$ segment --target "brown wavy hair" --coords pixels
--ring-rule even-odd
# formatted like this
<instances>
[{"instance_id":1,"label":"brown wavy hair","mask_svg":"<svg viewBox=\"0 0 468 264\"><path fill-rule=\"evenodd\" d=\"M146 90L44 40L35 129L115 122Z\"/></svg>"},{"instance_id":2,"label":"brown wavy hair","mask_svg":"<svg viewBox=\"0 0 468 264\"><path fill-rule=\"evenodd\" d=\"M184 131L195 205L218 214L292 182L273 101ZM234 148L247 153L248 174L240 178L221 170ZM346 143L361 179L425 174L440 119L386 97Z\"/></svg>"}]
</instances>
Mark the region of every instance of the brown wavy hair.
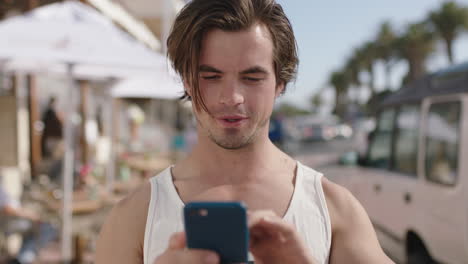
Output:
<instances>
[{"instance_id":1,"label":"brown wavy hair","mask_svg":"<svg viewBox=\"0 0 468 264\"><path fill-rule=\"evenodd\" d=\"M202 39L208 31L215 29L231 32L243 31L256 23L262 23L269 29L273 44L273 59L277 84L283 83L285 86L295 79L299 62L297 54L297 45L291 24L280 5L273 0L193 0L180 11L176 18L167 41L168 55L173 67L182 78L183 82L192 88L192 99L186 90L182 99L193 100L197 109L202 108L208 112L199 89L199 63Z\"/></svg>"}]
</instances>

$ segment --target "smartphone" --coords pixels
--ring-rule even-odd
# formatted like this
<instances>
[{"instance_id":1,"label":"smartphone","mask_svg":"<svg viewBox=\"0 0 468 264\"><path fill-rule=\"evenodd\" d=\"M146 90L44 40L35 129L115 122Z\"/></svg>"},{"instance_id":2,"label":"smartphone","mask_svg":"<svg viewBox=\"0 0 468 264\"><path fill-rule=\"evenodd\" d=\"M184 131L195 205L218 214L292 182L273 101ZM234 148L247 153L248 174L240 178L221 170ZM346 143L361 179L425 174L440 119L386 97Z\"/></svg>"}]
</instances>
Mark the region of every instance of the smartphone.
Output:
<instances>
[{"instance_id":1,"label":"smartphone","mask_svg":"<svg viewBox=\"0 0 468 264\"><path fill-rule=\"evenodd\" d=\"M197 249L205 249L212 250L218 253L221 259L221 263L248 263L249 233L247 223L246 207L240 202L192 202L185 205L184 210L184 222L188 248Z\"/></svg>"}]
</instances>

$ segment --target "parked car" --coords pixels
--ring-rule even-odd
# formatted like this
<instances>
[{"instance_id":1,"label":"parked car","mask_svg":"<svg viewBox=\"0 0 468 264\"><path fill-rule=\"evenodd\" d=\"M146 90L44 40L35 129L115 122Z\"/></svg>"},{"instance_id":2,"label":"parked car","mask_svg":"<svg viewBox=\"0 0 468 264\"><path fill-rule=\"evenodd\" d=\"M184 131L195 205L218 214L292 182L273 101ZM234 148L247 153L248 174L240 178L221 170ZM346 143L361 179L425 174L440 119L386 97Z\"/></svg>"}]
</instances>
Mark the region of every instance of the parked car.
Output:
<instances>
[{"instance_id":1,"label":"parked car","mask_svg":"<svg viewBox=\"0 0 468 264\"><path fill-rule=\"evenodd\" d=\"M349 153L343 157L342 164L320 168L326 176L349 189L364 206L374 225L381 243L388 254L400 263L438 263L459 264L468 263L468 62L426 76L420 80L403 88L386 98L380 106L376 121L376 128L371 134L367 151L364 157L357 158Z\"/></svg>"},{"instance_id":2,"label":"parked car","mask_svg":"<svg viewBox=\"0 0 468 264\"><path fill-rule=\"evenodd\" d=\"M296 130L298 133L300 140L305 142L318 141L326 141L334 139L338 137L344 138L348 138L352 136L352 129L349 125L340 123L338 121L335 117L314 117L300 117L300 119L296 121Z\"/></svg>"}]
</instances>

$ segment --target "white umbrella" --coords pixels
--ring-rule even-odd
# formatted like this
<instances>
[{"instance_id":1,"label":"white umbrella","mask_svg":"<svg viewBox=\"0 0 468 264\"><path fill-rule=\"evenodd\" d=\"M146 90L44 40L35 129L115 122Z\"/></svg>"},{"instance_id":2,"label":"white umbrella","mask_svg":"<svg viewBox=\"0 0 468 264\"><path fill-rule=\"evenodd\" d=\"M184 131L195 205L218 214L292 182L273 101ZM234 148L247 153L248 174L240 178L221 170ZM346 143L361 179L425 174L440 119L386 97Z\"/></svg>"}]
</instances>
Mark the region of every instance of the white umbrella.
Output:
<instances>
[{"instance_id":1,"label":"white umbrella","mask_svg":"<svg viewBox=\"0 0 468 264\"><path fill-rule=\"evenodd\" d=\"M108 67L110 66L127 67L139 69L148 69L166 62L164 57L152 52L143 45L133 39L127 34L119 29L108 19L90 7L75 1L68 1L61 3L51 4L34 10L26 15L14 17L6 20L0 24L0 32L2 37L0 43L0 58L13 59L23 59L40 61L95 65Z\"/></svg>"},{"instance_id":2,"label":"white umbrella","mask_svg":"<svg viewBox=\"0 0 468 264\"><path fill-rule=\"evenodd\" d=\"M118 98L142 98L165 99L175 99L182 96L184 93L182 82L172 71L165 70L168 68L162 68L151 76L145 77L136 77L124 79L116 83L111 89L111 96Z\"/></svg>"},{"instance_id":3,"label":"white umbrella","mask_svg":"<svg viewBox=\"0 0 468 264\"><path fill-rule=\"evenodd\" d=\"M136 71L150 72L165 64L165 58L149 50L113 25L111 21L93 9L76 1L68 1L52 4L38 8L24 15L11 18L0 23L0 61L26 61L33 64L37 69L47 64L63 63L66 67L70 82L69 93L68 97L70 101L67 105L64 131L65 145L64 168L63 174L64 180L62 251L64 261L71 261L71 213L73 168L74 152L72 146L72 125L69 117L73 116L76 97L73 76L80 67L100 69L100 76L115 76L124 69L130 69Z\"/></svg>"},{"instance_id":4,"label":"white umbrella","mask_svg":"<svg viewBox=\"0 0 468 264\"><path fill-rule=\"evenodd\" d=\"M121 67L114 65L108 66L85 64L74 64L73 73L73 77L78 79L95 80L107 80L109 77L121 79L136 78L148 78L155 74L161 74L155 69L162 68L161 66L146 69L142 68ZM8 72L12 71L20 73L49 74L62 76L67 74L67 64L61 63L23 59L17 59L5 61L1 64L2 69Z\"/></svg>"}]
</instances>

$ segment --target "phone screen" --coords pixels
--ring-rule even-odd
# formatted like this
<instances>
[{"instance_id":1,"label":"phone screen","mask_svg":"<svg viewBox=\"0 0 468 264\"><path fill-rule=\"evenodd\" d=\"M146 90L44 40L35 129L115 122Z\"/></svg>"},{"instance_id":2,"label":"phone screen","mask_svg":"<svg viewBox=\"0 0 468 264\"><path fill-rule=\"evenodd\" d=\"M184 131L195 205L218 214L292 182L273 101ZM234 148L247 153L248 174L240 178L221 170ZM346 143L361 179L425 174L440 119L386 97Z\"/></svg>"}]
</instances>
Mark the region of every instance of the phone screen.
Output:
<instances>
[{"instance_id":1,"label":"phone screen","mask_svg":"<svg viewBox=\"0 0 468 264\"><path fill-rule=\"evenodd\" d=\"M246 208L241 202L193 202L187 204L184 209L184 214L185 230L187 238L187 244L189 248L213 250L219 254L221 259L221 263L245 263L248 261L249 235L247 223Z\"/></svg>"}]
</instances>

